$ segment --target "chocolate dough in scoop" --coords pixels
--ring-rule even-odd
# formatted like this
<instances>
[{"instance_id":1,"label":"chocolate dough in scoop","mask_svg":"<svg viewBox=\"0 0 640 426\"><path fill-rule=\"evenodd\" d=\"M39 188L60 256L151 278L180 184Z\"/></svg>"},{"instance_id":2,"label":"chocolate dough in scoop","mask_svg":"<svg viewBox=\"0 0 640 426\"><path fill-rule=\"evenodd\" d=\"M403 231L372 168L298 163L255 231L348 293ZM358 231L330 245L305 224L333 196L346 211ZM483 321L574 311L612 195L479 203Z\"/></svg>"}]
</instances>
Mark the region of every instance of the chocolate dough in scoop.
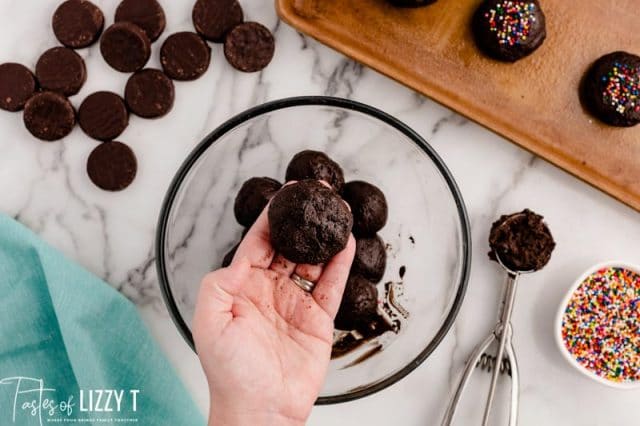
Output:
<instances>
[{"instance_id":1,"label":"chocolate dough in scoop","mask_svg":"<svg viewBox=\"0 0 640 426\"><path fill-rule=\"evenodd\" d=\"M523 212L501 216L492 226L489 239L491 250L489 254L490 259L497 261L498 256L504 265L513 271L536 271L542 269L548 262L555 247L555 242L548 227L543 221L543 217L526 208Z\"/></svg>"}]
</instances>

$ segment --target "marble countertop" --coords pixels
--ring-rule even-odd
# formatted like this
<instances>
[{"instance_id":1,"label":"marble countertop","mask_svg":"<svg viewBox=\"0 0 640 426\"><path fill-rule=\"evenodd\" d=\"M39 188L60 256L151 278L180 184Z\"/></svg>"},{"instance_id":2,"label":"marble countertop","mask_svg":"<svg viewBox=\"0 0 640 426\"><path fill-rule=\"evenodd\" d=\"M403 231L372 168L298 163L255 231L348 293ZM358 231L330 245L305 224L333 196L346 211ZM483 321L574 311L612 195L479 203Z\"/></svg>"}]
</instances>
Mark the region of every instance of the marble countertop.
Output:
<instances>
[{"instance_id":1,"label":"marble countertop","mask_svg":"<svg viewBox=\"0 0 640 426\"><path fill-rule=\"evenodd\" d=\"M553 320L562 296L581 272L596 262L611 259L640 263L640 214L487 130L420 95L302 35L278 20L271 1L243 1L247 19L260 21L272 29L278 42L274 62L263 73L245 74L233 70L224 59L220 45L213 46L213 65L204 77L193 83L176 83L176 101L173 111L160 121L133 117L121 140L131 145L139 157L139 175L131 187L120 193L106 193L93 186L85 174L85 159L96 144L77 128L62 142L44 143L32 138L23 126L21 115L0 111L0 210L16 218L57 248L111 284L138 305L139 310L205 413L208 399L205 381L196 358L177 332L163 304L156 278L153 247L156 219L166 189L180 163L202 137L231 116L261 102L288 96L321 94L351 98L377 107L405 121L434 146L452 170L464 197L472 224L473 250L472 274L467 296L455 325L433 355L409 376L393 386L370 397L344 404L314 408L309 425L437 425L457 376L474 345L487 334L495 322L503 280L500 270L486 259L488 228L497 215L529 207L545 216L559 245L550 264L542 272L526 277L519 289L513 320L514 340L521 372L520 425L637 425L636 407L640 391L622 391L606 388L578 374L564 361L553 340ZM0 62L15 61L33 67L40 53L57 43L48 24L57 2L45 0L0 0ZM79 51L87 63L88 82L72 101L76 107L87 94L100 89L121 92L127 76L108 69L96 46ZM189 29L192 0L162 1L168 18L167 30L155 45L150 65L157 66L159 45L170 32ZM94 0L103 10L110 24L117 0ZM461 416L456 424L478 424L469 416ZM483 401L484 394L471 394L469 401Z\"/></svg>"}]
</instances>

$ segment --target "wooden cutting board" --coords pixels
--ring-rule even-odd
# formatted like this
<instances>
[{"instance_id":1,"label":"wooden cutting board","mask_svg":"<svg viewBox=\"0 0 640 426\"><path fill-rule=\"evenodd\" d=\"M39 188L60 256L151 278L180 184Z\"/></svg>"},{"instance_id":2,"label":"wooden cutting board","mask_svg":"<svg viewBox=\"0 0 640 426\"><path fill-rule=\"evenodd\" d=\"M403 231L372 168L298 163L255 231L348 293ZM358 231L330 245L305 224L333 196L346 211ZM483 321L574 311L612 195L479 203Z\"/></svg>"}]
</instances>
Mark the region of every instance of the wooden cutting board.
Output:
<instances>
[{"instance_id":1,"label":"wooden cutting board","mask_svg":"<svg viewBox=\"0 0 640 426\"><path fill-rule=\"evenodd\" d=\"M475 46L470 29L470 19L480 0L441 0L431 6L415 9L401 9L389 5L386 0L275 0L280 17L295 28L476 121L608 193L640 211L640 125L633 128L615 128L602 124L584 111L578 99L579 82L587 67L601 55L617 50L640 54L640 0L541 0L547 19L547 40L534 54L514 64L506 64L484 57Z\"/></svg>"}]
</instances>

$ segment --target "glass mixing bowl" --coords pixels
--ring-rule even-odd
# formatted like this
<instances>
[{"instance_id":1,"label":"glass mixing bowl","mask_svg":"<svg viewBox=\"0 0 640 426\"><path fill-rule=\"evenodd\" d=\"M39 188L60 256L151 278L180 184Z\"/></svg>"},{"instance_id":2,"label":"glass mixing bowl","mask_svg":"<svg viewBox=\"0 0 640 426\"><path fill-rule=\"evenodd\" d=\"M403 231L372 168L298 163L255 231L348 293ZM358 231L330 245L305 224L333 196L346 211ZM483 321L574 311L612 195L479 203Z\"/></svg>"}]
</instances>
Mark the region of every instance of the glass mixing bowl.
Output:
<instances>
[{"instance_id":1,"label":"glass mixing bowl","mask_svg":"<svg viewBox=\"0 0 640 426\"><path fill-rule=\"evenodd\" d=\"M250 177L269 176L282 181L287 164L294 154L305 149L324 151L344 168L346 180L363 180L374 183L385 193L389 207L389 220L380 233L387 246L388 260L385 275L378 288L383 295L385 282L401 292L400 303L409 313L398 334L386 333L380 340L384 348L359 363L344 357L332 360L327 378L317 404L342 402L369 395L398 381L420 365L437 347L454 321L464 297L470 268L471 255L469 222L461 195L450 172L432 147L415 132L393 117L370 106L344 99L325 97L299 97L270 102L248 110L231 119L207 136L188 157L173 180L163 205L157 230L156 248L158 275L165 301L176 325L193 349L193 341L190 329L199 282L206 273L220 266L223 256L241 237L242 228L235 221L233 211L234 198L242 183Z\"/></svg>"}]
</instances>

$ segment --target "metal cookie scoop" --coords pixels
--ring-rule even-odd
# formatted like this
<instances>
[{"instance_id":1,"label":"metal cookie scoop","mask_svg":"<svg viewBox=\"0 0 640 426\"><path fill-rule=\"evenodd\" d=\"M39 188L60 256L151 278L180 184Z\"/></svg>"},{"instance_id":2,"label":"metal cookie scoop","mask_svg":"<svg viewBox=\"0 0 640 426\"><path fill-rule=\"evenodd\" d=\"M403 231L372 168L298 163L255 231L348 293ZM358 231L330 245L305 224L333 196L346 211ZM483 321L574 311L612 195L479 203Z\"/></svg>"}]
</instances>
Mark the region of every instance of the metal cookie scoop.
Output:
<instances>
[{"instance_id":1,"label":"metal cookie scoop","mask_svg":"<svg viewBox=\"0 0 640 426\"><path fill-rule=\"evenodd\" d=\"M505 372L511 376L510 408L509 415L509 426L516 426L518 412L519 374L515 352L512 343L512 332L511 320L519 275L534 272L538 269L524 270L511 270L496 251L495 256L497 261L507 273L507 278L498 321L491 334L480 344L476 347L466 365L461 378L447 408L442 424L444 426L450 426L453 419L462 394L468 383L475 368L480 367L492 373L491 383L484 411L482 425L487 426L490 416L499 374ZM526 215L526 211L508 217L499 224L497 230L505 230L507 226L513 224L515 220L522 219ZM499 344L495 358L487 353L490 346L496 342Z\"/></svg>"}]
</instances>

